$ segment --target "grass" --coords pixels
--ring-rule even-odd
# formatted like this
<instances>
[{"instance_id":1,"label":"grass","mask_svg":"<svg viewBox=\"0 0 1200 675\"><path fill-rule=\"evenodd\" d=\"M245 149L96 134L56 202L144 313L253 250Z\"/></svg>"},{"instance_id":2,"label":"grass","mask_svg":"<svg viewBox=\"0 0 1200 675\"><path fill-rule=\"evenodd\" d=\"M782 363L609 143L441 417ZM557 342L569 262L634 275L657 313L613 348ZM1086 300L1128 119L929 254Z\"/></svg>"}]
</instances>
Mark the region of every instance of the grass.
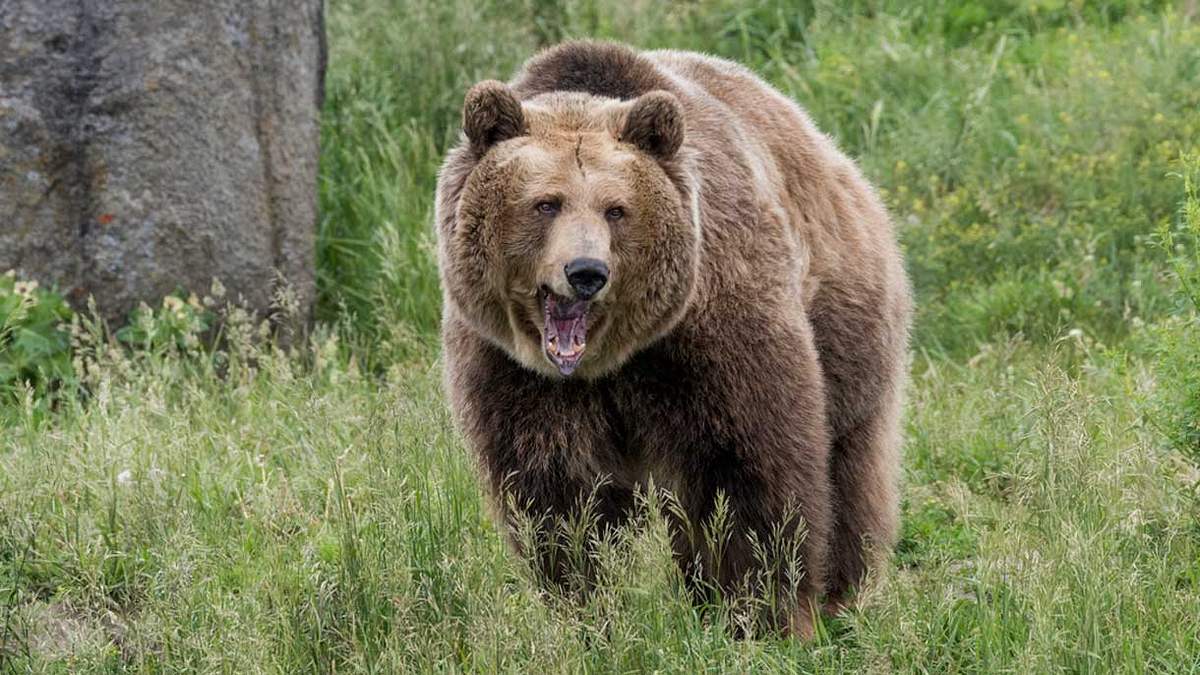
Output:
<instances>
[{"instance_id":1,"label":"grass","mask_svg":"<svg viewBox=\"0 0 1200 675\"><path fill-rule=\"evenodd\" d=\"M231 316L226 347L216 355L174 339L153 349L130 349L81 322L72 333L75 370L85 395L56 395L53 413L31 391L0 405L0 670L295 672L545 671L1200 672L1200 459L1196 359L1199 218L1200 32L1193 5L1150 2L719 2L673 3L531 0L483 5L459 0L338 0L329 6L331 57L323 142L319 260L321 326L311 341L286 350L255 342L248 319ZM869 584L857 611L823 624L814 644L730 638L738 613L727 607L694 608L681 590L655 504L645 504L637 526L601 548L599 591L582 607L546 596L502 543L442 400L436 338L438 294L429 227L433 181L441 153L453 139L461 95L474 80L505 76L538 45L579 34L618 38L644 46L704 49L746 62L804 105L881 187L899 224L919 302L907 431L903 536L891 565Z\"/></svg>"}]
</instances>

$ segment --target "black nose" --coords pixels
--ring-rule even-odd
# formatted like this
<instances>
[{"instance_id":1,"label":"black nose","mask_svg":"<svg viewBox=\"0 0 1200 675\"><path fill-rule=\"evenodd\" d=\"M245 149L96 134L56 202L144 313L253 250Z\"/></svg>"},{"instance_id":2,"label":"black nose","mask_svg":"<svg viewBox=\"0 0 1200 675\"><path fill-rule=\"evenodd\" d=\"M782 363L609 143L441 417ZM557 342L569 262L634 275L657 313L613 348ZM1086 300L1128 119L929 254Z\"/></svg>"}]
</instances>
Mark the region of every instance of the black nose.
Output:
<instances>
[{"instance_id":1,"label":"black nose","mask_svg":"<svg viewBox=\"0 0 1200 675\"><path fill-rule=\"evenodd\" d=\"M609 274L608 266L602 261L592 258L576 258L563 267L565 274L570 285L575 291L578 298L584 300L588 300L598 293L607 283Z\"/></svg>"}]
</instances>

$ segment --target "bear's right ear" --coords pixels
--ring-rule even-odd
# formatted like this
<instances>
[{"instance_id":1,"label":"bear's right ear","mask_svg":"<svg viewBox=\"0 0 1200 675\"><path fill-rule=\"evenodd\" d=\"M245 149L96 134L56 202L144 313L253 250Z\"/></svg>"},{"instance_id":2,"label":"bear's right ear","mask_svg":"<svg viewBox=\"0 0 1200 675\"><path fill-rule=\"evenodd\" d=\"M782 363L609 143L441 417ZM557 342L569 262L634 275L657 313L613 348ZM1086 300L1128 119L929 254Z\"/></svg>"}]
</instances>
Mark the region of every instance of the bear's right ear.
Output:
<instances>
[{"instance_id":1,"label":"bear's right ear","mask_svg":"<svg viewBox=\"0 0 1200 675\"><path fill-rule=\"evenodd\" d=\"M481 154L495 144L524 134L526 129L524 116L521 105L507 85L496 80L487 80L474 85L466 95L463 111L463 128L473 148Z\"/></svg>"}]
</instances>

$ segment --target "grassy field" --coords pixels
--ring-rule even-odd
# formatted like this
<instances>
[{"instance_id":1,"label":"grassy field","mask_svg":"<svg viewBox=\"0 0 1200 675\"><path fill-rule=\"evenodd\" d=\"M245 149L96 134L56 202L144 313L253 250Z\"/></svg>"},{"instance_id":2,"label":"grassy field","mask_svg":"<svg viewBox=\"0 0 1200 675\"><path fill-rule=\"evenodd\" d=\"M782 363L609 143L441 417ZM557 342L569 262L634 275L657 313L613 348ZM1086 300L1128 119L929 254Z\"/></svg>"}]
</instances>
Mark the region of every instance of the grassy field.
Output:
<instances>
[{"instance_id":1,"label":"grassy field","mask_svg":"<svg viewBox=\"0 0 1200 675\"><path fill-rule=\"evenodd\" d=\"M938 1L754 2L332 0L329 4L330 64L323 124L318 327L311 341L284 350L253 339L258 329L235 311L226 316L225 345L215 354L194 344L190 312L223 305L218 293L144 314L136 340L116 341L78 318L69 337L77 387L10 391L0 402L0 671L411 672L717 672L841 670L879 672L1199 672L1200 660L1200 20L1195 2ZM715 53L744 62L801 103L880 186L899 225L919 303L905 452L904 529L893 563L869 583L855 612L823 624L814 643L731 639L727 607L694 608L682 590L654 504L647 504L637 526L600 551L601 587L583 607L545 596L503 545L442 400L436 336L439 301L430 227L433 184L441 153L454 140L462 94L474 80L506 76L541 44L587 35Z\"/></svg>"}]
</instances>

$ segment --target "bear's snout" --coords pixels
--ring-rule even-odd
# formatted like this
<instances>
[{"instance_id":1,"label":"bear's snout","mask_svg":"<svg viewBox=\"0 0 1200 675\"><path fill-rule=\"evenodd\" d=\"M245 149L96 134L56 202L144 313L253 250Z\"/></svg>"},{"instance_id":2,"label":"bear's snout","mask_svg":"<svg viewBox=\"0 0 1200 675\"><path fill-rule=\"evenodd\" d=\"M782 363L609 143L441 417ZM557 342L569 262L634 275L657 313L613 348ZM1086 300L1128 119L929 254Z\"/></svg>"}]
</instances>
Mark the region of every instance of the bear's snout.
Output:
<instances>
[{"instance_id":1,"label":"bear's snout","mask_svg":"<svg viewBox=\"0 0 1200 675\"><path fill-rule=\"evenodd\" d=\"M570 286L575 292L577 298L583 300L589 300L603 289L609 279L609 268L604 261L594 258L580 257L572 260L564 266L564 272Z\"/></svg>"}]
</instances>

